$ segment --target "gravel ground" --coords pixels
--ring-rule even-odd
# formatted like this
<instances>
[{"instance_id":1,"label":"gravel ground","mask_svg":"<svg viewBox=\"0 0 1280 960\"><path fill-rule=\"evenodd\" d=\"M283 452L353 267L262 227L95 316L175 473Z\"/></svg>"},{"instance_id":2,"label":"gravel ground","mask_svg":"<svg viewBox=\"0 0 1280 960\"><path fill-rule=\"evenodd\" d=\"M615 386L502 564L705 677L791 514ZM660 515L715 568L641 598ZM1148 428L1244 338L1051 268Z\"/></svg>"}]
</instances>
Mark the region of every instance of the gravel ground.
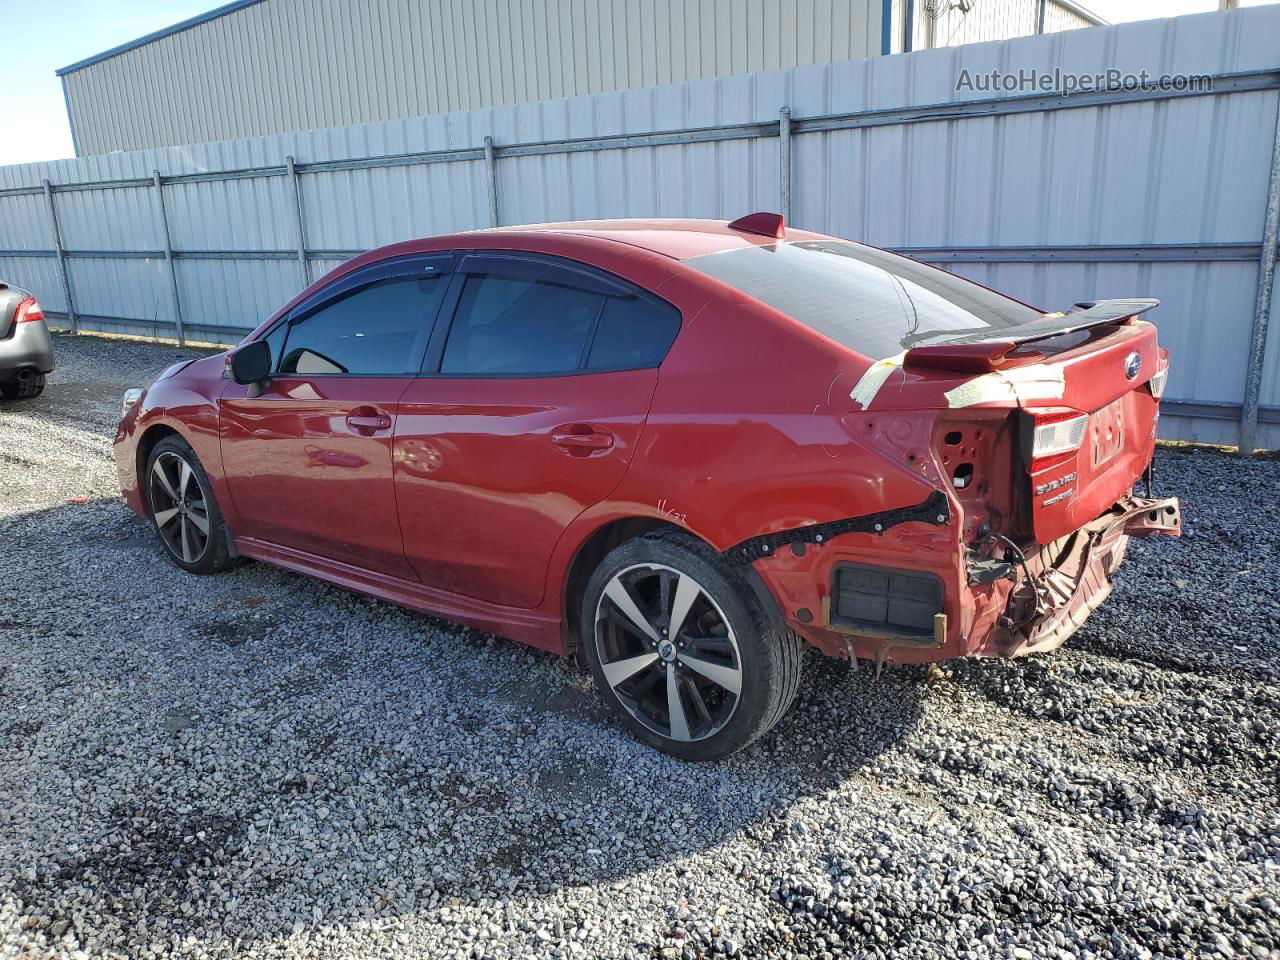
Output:
<instances>
[{"instance_id":1,"label":"gravel ground","mask_svg":"<svg viewBox=\"0 0 1280 960\"><path fill-rule=\"evenodd\" d=\"M812 655L798 706L765 742L720 765L685 765L632 742L597 702L585 674L558 659L258 564L213 578L187 577L167 562L146 526L118 502L110 450L120 393L182 356L172 347L59 337L59 368L43 397L0 412L0 956L559 957L831 956L1010 957L1280 957L1280 464L1191 450L1160 451L1160 487L1184 497L1183 540L1134 544L1115 594L1061 652L1018 662L956 662L939 671L891 666L881 677Z\"/></svg>"}]
</instances>

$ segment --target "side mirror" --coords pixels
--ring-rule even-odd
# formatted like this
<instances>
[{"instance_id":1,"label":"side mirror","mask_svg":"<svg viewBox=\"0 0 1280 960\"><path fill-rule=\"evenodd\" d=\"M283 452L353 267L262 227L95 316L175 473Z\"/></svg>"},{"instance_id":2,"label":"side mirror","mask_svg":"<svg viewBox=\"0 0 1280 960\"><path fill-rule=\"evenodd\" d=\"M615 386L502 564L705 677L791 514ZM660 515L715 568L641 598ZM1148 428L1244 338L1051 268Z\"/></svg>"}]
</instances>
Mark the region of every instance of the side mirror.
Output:
<instances>
[{"instance_id":1,"label":"side mirror","mask_svg":"<svg viewBox=\"0 0 1280 960\"><path fill-rule=\"evenodd\" d=\"M244 345L233 353L231 361L232 378L239 384L254 385L262 384L269 379L271 371L271 346L266 340L255 340Z\"/></svg>"}]
</instances>

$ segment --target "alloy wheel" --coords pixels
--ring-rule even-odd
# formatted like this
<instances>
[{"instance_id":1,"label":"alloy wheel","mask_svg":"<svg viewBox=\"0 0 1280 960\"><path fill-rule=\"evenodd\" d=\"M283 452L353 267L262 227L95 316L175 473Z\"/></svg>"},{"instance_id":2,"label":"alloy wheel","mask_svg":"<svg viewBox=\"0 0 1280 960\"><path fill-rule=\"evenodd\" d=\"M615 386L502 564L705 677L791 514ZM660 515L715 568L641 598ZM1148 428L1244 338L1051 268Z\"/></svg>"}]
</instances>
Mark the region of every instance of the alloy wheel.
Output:
<instances>
[{"instance_id":1,"label":"alloy wheel","mask_svg":"<svg viewBox=\"0 0 1280 960\"><path fill-rule=\"evenodd\" d=\"M210 536L209 501L207 494L193 468L184 458L173 452L165 451L154 460L149 475L149 492L153 518L162 540L175 557L188 564L198 563L208 549Z\"/></svg>"},{"instance_id":2,"label":"alloy wheel","mask_svg":"<svg viewBox=\"0 0 1280 960\"><path fill-rule=\"evenodd\" d=\"M661 564L636 564L619 571L607 583L596 605L594 640L603 677L622 705L635 719L661 737L687 742L705 739L722 729L737 709L743 683L742 663L737 639L726 615L707 590L689 574Z\"/></svg>"}]
</instances>

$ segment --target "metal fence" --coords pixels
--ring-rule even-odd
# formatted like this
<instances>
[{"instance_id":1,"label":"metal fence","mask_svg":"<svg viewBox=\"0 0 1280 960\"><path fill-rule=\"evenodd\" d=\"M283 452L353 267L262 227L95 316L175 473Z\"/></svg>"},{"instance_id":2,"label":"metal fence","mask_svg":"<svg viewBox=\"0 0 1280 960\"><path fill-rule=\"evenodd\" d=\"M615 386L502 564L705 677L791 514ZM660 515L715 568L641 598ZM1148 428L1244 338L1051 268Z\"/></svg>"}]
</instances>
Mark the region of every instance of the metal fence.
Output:
<instances>
[{"instance_id":1,"label":"metal fence","mask_svg":"<svg viewBox=\"0 0 1280 960\"><path fill-rule=\"evenodd\" d=\"M1266 7L610 94L247 140L0 169L0 276L39 292L51 315L81 329L232 343L306 283L363 249L408 237L510 223L612 216L736 216L754 209L781 209L796 225L872 242L946 267L1050 309L1105 296L1159 296L1161 339L1175 354L1163 435L1206 441L1280 446L1280 390L1271 318L1280 160L1280 51L1267 39L1280 34L1280 8ZM1153 83L1063 94L961 96L955 89L960 71L1095 70L1112 62L1159 74L1197 73L1213 82L1176 88Z\"/></svg>"}]
</instances>

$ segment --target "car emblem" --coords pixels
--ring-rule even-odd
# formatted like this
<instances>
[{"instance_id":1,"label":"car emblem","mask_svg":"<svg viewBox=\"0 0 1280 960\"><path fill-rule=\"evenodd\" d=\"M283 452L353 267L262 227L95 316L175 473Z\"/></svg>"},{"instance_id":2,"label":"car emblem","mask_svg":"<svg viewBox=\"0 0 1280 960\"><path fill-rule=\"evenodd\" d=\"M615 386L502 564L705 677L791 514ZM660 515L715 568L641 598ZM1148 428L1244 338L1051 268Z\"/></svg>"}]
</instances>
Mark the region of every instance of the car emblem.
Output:
<instances>
[{"instance_id":1,"label":"car emblem","mask_svg":"<svg viewBox=\"0 0 1280 960\"><path fill-rule=\"evenodd\" d=\"M674 659L675 649L671 641L666 640L659 646L659 655L663 661L669 662Z\"/></svg>"},{"instance_id":2,"label":"car emblem","mask_svg":"<svg viewBox=\"0 0 1280 960\"><path fill-rule=\"evenodd\" d=\"M1139 353L1133 352L1125 359L1125 373L1127 378L1131 380L1136 378L1141 368L1141 357Z\"/></svg>"}]
</instances>

